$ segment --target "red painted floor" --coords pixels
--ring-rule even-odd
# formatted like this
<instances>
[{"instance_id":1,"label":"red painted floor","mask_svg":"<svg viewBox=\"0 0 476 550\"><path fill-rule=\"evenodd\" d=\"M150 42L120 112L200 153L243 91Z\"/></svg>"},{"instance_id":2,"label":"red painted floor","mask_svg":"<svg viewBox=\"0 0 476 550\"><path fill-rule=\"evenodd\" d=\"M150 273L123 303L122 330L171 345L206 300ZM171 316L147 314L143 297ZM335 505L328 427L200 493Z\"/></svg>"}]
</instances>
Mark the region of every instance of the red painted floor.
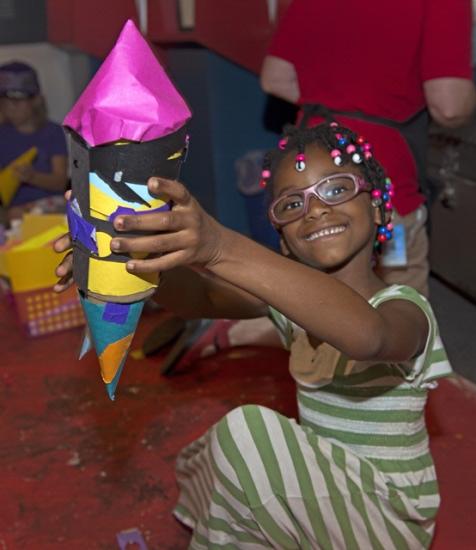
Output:
<instances>
[{"instance_id":1,"label":"red painted floor","mask_svg":"<svg viewBox=\"0 0 476 550\"><path fill-rule=\"evenodd\" d=\"M286 355L283 351L261 348L241 348L200 361L193 367L165 378L159 374L157 359L129 360L119 386L116 402L109 402L100 378L95 357L92 353L80 362L76 358L80 342L80 331L71 331L40 339L28 339L20 332L11 309L0 301L0 550L105 550L118 548L115 538L117 532L131 528L141 529L150 550L178 550L187 548L189 533L172 518L171 511L177 494L173 470L176 453L227 411L241 403L260 403L290 415L295 415L294 387L287 373ZM428 413L433 449L438 469L443 500L434 550L468 550L476 547L476 477L473 472L476 458L476 433L473 426L476 413L476 392L446 381L431 396ZM155 320L150 314L145 316L136 338L136 346Z\"/></svg>"}]
</instances>

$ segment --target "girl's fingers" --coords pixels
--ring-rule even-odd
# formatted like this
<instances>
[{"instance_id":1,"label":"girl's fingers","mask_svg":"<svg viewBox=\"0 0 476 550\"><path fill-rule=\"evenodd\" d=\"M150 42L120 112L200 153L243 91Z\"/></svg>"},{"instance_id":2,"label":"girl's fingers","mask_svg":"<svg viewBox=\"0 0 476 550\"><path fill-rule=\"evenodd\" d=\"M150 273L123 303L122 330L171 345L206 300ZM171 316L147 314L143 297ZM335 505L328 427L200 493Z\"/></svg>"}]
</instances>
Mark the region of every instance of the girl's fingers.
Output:
<instances>
[{"instance_id":1,"label":"girl's fingers","mask_svg":"<svg viewBox=\"0 0 476 550\"><path fill-rule=\"evenodd\" d=\"M66 251L70 249L72 245L71 239L69 233L66 234L60 237L54 242L53 247L56 252L61 253Z\"/></svg>"},{"instance_id":2,"label":"girl's fingers","mask_svg":"<svg viewBox=\"0 0 476 550\"><path fill-rule=\"evenodd\" d=\"M145 213L138 215L118 216L114 221L114 226L118 231L141 232L154 232L177 231L188 225L187 221L189 218L185 212L179 212L172 210L155 213Z\"/></svg>"},{"instance_id":3,"label":"girl's fingers","mask_svg":"<svg viewBox=\"0 0 476 550\"><path fill-rule=\"evenodd\" d=\"M187 258L188 256L186 252L179 250L181 251L171 252L158 258L152 258L144 260L131 260L127 262L126 267L129 272L134 273L148 273L166 271L182 265L188 264Z\"/></svg>"},{"instance_id":4,"label":"girl's fingers","mask_svg":"<svg viewBox=\"0 0 476 550\"><path fill-rule=\"evenodd\" d=\"M73 265L73 256L71 252L65 256L61 262L56 268L55 272L56 276L60 277L64 277L69 275L72 273Z\"/></svg>"},{"instance_id":5,"label":"girl's fingers","mask_svg":"<svg viewBox=\"0 0 476 550\"><path fill-rule=\"evenodd\" d=\"M111 250L114 252L130 253L139 252L146 252L150 254L159 253L165 253L175 251L193 246L194 240L190 232L183 230L178 232L139 237L125 238L116 238L111 241Z\"/></svg>"},{"instance_id":6,"label":"girl's fingers","mask_svg":"<svg viewBox=\"0 0 476 550\"><path fill-rule=\"evenodd\" d=\"M68 288L73 284L73 279L71 274L68 275L64 277L63 277L54 285L53 290L58 293L62 292Z\"/></svg>"},{"instance_id":7,"label":"girl's fingers","mask_svg":"<svg viewBox=\"0 0 476 550\"><path fill-rule=\"evenodd\" d=\"M71 190L67 190L64 194L65 199L68 201L70 200L72 192Z\"/></svg>"},{"instance_id":8,"label":"girl's fingers","mask_svg":"<svg viewBox=\"0 0 476 550\"><path fill-rule=\"evenodd\" d=\"M64 257L62 261L55 270L55 274L60 278L58 282L54 285L53 290L56 292L61 292L65 290L70 287L73 283L72 271L73 257L71 252Z\"/></svg>"},{"instance_id":9,"label":"girl's fingers","mask_svg":"<svg viewBox=\"0 0 476 550\"><path fill-rule=\"evenodd\" d=\"M175 204L185 206L189 204L193 198L185 186L176 180L171 180L155 177L153 177L148 180L148 188L151 193L155 195L165 195L175 203Z\"/></svg>"}]
</instances>

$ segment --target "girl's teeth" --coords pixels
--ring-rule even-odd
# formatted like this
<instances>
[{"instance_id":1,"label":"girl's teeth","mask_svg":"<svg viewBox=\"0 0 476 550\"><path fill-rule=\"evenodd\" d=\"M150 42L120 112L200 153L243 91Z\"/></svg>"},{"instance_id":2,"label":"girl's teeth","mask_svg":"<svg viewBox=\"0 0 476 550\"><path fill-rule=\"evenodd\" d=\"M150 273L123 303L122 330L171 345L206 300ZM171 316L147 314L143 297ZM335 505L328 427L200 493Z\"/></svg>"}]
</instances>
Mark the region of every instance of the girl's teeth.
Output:
<instances>
[{"instance_id":1,"label":"girl's teeth","mask_svg":"<svg viewBox=\"0 0 476 550\"><path fill-rule=\"evenodd\" d=\"M314 240L318 238L343 232L345 230L345 226L337 226L335 227L327 228L314 233L313 233L307 237L306 236L306 240Z\"/></svg>"}]
</instances>

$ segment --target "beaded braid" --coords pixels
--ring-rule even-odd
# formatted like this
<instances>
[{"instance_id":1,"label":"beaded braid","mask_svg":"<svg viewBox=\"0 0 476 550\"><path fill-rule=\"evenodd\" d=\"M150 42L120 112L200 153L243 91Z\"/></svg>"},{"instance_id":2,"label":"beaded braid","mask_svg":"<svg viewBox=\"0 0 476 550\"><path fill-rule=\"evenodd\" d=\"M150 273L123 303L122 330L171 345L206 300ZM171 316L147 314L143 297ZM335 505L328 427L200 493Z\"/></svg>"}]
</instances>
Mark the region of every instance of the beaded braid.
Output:
<instances>
[{"instance_id":1,"label":"beaded braid","mask_svg":"<svg viewBox=\"0 0 476 550\"><path fill-rule=\"evenodd\" d=\"M391 201L394 194L392 182L386 175L383 169L373 156L371 144L362 137L336 122L330 122L307 128L299 128L289 125L285 127L283 137L278 144L278 148L270 151L264 156L261 186L267 187L272 185L273 175L281 161L292 151L298 151L295 158L297 171L302 171L306 168L305 157L305 146L313 143L328 151L336 167L351 163L357 164L364 177L372 186L371 194L373 206L379 207L383 224L379 225L375 245L375 249L380 252L382 243L391 239L393 227L391 220L393 206Z\"/></svg>"}]
</instances>

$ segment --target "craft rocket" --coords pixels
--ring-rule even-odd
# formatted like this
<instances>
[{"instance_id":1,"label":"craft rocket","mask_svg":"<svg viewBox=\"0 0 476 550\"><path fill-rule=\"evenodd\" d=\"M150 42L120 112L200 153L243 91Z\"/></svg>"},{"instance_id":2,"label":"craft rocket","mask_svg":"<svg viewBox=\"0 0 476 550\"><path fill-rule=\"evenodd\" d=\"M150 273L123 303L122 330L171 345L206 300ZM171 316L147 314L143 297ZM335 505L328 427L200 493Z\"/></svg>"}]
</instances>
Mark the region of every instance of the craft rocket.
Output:
<instances>
[{"instance_id":1,"label":"craft rocket","mask_svg":"<svg viewBox=\"0 0 476 550\"><path fill-rule=\"evenodd\" d=\"M64 121L70 145L70 164L72 184L72 196L66 210L73 246L73 276L79 290L88 329L81 355L91 346L95 348L99 359L101 374L112 400L145 302L158 285L159 274L136 275L128 273L125 266L130 256L111 252L110 242L117 234L113 226L114 217L121 214L140 215L171 208L168 198L152 196L147 190L147 179L154 176L177 179L186 154L188 139L186 125L191 115L189 108L175 88L147 43L130 19L125 25L115 45Z\"/></svg>"}]
</instances>

